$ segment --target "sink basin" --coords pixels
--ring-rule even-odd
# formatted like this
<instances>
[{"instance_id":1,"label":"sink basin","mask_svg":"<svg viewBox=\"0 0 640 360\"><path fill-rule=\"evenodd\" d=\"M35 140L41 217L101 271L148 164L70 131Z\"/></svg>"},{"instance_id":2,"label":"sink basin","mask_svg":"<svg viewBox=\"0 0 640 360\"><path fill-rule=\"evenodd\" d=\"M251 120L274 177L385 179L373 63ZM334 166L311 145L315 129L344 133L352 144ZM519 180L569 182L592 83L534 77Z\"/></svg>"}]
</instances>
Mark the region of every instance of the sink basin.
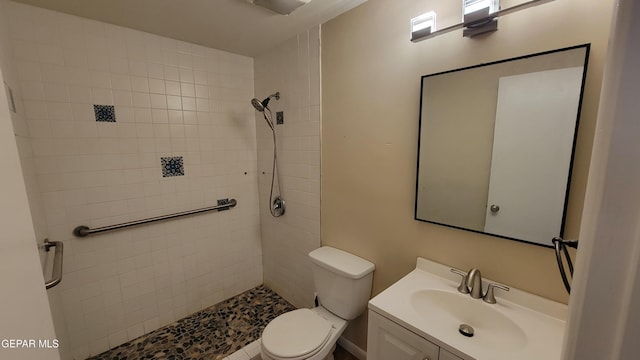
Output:
<instances>
[{"instance_id":1,"label":"sink basin","mask_svg":"<svg viewBox=\"0 0 640 360\"><path fill-rule=\"evenodd\" d=\"M419 315L429 320L441 324L441 330L471 341L490 347L499 347L505 350L515 350L523 347L526 343L526 334L513 320L491 307L495 305L485 303L480 299L473 299L468 295L446 291L429 289L414 292L411 296L411 304ZM474 329L474 337L467 338L458 332L460 324L467 324Z\"/></svg>"},{"instance_id":2,"label":"sink basin","mask_svg":"<svg viewBox=\"0 0 640 360\"><path fill-rule=\"evenodd\" d=\"M561 360L561 355L567 306L517 289L512 286L509 292L500 292L496 304L490 304L457 291L460 280L458 276L451 273L449 267L418 257L416 268L411 272L369 301L369 309L405 328L441 348L448 351L465 360ZM473 327L473 337L462 335L459 330L462 323ZM485 284L495 281L484 278Z\"/></svg>"}]
</instances>

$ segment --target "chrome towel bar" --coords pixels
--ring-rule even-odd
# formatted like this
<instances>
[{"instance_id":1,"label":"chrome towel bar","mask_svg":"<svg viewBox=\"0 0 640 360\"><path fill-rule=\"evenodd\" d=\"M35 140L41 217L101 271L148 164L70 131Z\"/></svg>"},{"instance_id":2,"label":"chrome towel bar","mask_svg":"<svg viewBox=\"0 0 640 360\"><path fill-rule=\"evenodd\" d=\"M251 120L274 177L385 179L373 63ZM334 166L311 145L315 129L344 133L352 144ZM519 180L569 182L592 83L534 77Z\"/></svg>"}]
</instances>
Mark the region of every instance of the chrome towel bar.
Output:
<instances>
[{"instance_id":1,"label":"chrome towel bar","mask_svg":"<svg viewBox=\"0 0 640 360\"><path fill-rule=\"evenodd\" d=\"M53 264L52 275L50 280L45 282L46 289L49 289L57 285L61 282L62 278L63 256L63 243L59 241L50 241L47 239L45 239L43 245L40 246L48 252L51 247L55 247L54 257Z\"/></svg>"},{"instance_id":2,"label":"chrome towel bar","mask_svg":"<svg viewBox=\"0 0 640 360\"><path fill-rule=\"evenodd\" d=\"M210 207L181 212L172 214L165 215L118 224L92 229L84 225L77 226L73 231L73 235L80 237L84 237L95 234L119 229L129 227L160 221L179 217L213 211L219 211L228 210L231 208L236 206L237 202L235 199L225 199L223 200L218 200L218 205Z\"/></svg>"}]
</instances>

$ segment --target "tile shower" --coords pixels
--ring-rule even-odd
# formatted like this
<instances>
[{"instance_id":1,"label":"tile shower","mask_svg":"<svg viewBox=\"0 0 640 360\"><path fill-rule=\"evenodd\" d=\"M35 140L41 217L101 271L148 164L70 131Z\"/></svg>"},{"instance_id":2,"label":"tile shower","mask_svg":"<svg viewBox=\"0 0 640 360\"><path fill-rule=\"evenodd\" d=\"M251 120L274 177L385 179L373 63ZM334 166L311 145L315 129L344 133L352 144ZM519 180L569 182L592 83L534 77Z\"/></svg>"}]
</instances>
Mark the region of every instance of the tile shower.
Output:
<instances>
[{"instance_id":1,"label":"tile shower","mask_svg":"<svg viewBox=\"0 0 640 360\"><path fill-rule=\"evenodd\" d=\"M229 356L238 351L242 352L255 346L248 346L259 338L266 325L277 316L294 308L274 292L263 286L259 286L159 329L151 333L91 358L87 360L138 360L151 358L156 359L188 359L227 360Z\"/></svg>"},{"instance_id":2,"label":"tile shower","mask_svg":"<svg viewBox=\"0 0 640 360\"><path fill-rule=\"evenodd\" d=\"M64 341L63 358L81 359L97 354L263 283L272 287L297 307L312 304L311 277L305 258L308 250L319 246L319 118L319 27L306 31L269 52L254 59L125 28L7 1L0 0L0 23L7 28L8 40L0 43L1 52L12 54L2 65L5 79L16 95L17 111L12 116L37 236L65 242L64 279L60 286L49 292L58 337ZM267 134L256 120L248 99L275 90L288 94L273 110L286 112L286 122L279 130L284 193L288 198L288 217L279 223L267 217L263 200L269 171ZM231 210L81 239L69 235L76 225L100 226L213 205L221 198L237 198L238 206Z\"/></svg>"}]
</instances>

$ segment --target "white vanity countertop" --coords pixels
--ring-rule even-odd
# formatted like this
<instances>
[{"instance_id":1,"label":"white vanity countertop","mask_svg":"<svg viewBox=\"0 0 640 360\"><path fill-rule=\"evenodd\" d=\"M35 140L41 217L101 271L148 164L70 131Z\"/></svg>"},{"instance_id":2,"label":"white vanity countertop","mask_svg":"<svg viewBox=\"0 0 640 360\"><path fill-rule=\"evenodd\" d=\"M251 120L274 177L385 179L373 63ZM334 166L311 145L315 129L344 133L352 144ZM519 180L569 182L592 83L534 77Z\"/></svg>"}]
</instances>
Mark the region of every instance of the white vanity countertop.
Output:
<instances>
[{"instance_id":1,"label":"white vanity countertop","mask_svg":"<svg viewBox=\"0 0 640 360\"><path fill-rule=\"evenodd\" d=\"M443 348L466 359L487 360L551 360L560 359L565 326L567 307L562 304L512 288L507 292L495 289L497 304L488 304L479 299L473 299L467 294L461 294L457 290L461 277L451 273L449 267L418 257L416 269L369 301L369 308ZM474 327L476 334L472 337L462 336L458 331L459 323L466 323ZM424 294L435 295L439 300L429 304L441 305L423 305L420 299ZM434 306L443 306L449 308L449 312L436 310ZM484 290L493 281L483 278Z\"/></svg>"}]
</instances>

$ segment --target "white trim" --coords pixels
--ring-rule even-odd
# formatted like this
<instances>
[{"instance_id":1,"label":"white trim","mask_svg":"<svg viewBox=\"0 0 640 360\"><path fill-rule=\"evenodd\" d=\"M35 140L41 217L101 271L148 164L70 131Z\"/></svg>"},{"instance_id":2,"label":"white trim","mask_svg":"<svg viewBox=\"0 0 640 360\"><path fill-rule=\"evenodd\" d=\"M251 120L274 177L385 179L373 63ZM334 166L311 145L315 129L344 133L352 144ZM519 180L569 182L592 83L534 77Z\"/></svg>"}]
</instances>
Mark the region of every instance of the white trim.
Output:
<instances>
[{"instance_id":1,"label":"white trim","mask_svg":"<svg viewBox=\"0 0 640 360\"><path fill-rule=\"evenodd\" d=\"M640 57L640 45L635 41L640 33L640 7L635 0L616 0L609 47L604 71L602 88L580 234L580 245L576 260L575 274L569 304L569 313L562 359L625 359L640 352L640 345L633 336L640 323L640 316L634 307L640 296L640 274L637 269L640 256L640 189L637 184L640 180L640 165L636 160L640 154L640 145L636 139L640 129L636 116L640 107L634 97L640 88L640 76L635 69Z\"/></svg>"},{"instance_id":2,"label":"white trim","mask_svg":"<svg viewBox=\"0 0 640 360\"><path fill-rule=\"evenodd\" d=\"M361 360L366 360L366 351L362 349L349 340L342 336L338 339L337 343L348 352L350 353L358 359Z\"/></svg>"}]
</instances>

